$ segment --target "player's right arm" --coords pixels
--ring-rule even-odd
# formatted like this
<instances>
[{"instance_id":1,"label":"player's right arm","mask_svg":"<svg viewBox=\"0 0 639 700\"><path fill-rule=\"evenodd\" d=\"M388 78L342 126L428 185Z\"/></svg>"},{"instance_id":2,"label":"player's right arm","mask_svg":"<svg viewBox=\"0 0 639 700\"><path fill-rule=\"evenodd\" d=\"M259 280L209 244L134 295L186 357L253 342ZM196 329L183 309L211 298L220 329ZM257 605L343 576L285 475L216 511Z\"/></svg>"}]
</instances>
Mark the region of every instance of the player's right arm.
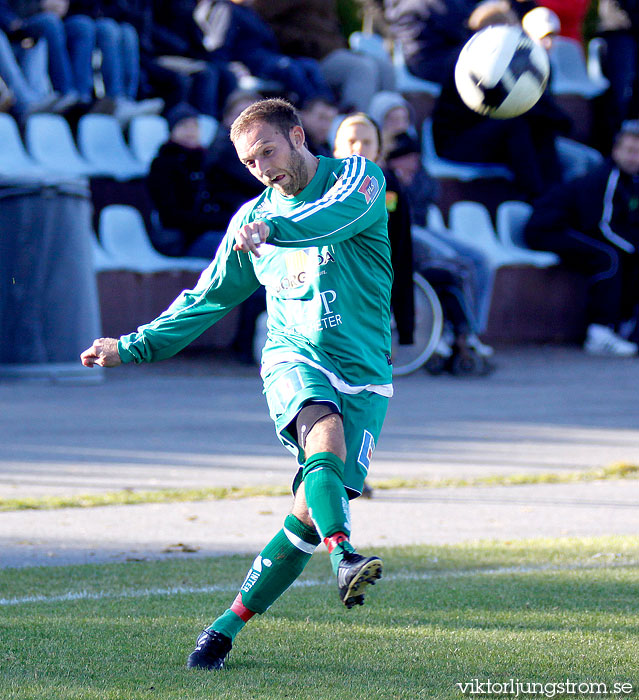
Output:
<instances>
[{"instance_id":1,"label":"player's right arm","mask_svg":"<svg viewBox=\"0 0 639 700\"><path fill-rule=\"evenodd\" d=\"M233 250L234 236L234 218L213 262L202 274L196 286L191 290L184 290L171 305L154 320L138 328L136 332L123 336L118 339L108 338L96 339L91 347L82 353L81 360L84 365L90 367L97 365L111 367L130 362L140 363L158 361L177 354L233 308L250 296L260 286L249 258Z\"/></svg>"},{"instance_id":2,"label":"player's right arm","mask_svg":"<svg viewBox=\"0 0 639 700\"><path fill-rule=\"evenodd\" d=\"M114 338L99 338L94 340L93 345L81 354L81 361L84 366L89 367L96 365L104 367L115 367L122 363L121 359L118 352L118 340Z\"/></svg>"}]
</instances>

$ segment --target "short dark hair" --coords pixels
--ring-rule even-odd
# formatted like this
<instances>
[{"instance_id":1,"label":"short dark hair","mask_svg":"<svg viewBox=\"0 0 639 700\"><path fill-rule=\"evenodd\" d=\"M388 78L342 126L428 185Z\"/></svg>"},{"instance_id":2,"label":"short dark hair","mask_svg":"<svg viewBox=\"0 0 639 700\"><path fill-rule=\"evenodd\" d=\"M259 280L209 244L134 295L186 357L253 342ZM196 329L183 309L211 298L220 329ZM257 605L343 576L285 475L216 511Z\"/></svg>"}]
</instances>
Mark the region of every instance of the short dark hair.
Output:
<instances>
[{"instance_id":1,"label":"short dark hair","mask_svg":"<svg viewBox=\"0 0 639 700\"><path fill-rule=\"evenodd\" d=\"M271 98L258 101L247 107L236 119L231 126L230 138L233 142L259 122L268 123L290 140L289 136L290 130L296 126L302 127L301 121L297 111L290 102L281 98Z\"/></svg>"},{"instance_id":2,"label":"short dark hair","mask_svg":"<svg viewBox=\"0 0 639 700\"><path fill-rule=\"evenodd\" d=\"M303 102L300 107L300 111L304 111L303 112L312 110L316 105L321 105L331 107L337 109L336 104L330 99L322 95L314 95Z\"/></svg>"}]
</instances>

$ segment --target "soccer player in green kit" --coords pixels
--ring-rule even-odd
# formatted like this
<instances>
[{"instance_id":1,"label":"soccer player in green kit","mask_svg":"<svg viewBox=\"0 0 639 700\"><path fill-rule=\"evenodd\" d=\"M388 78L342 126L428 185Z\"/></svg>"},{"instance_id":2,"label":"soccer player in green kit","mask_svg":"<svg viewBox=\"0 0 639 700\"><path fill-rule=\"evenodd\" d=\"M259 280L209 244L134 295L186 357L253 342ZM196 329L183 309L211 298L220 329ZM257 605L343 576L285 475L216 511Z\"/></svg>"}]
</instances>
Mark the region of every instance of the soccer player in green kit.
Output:
<instances>
[{"instance_id":1,"label":"soccer player in green kit","mask_svg":"<svg viewBox=\"0 0 639 700\"><path fill-rule=\"evenodd\" d=\"M392 391L390 300L392 277L383 174L377 165L357 155L342 159L315 157L306 149L304 132L295 109L283 99L261 100L245 109L232 126L231 137L241 162L267 187L263 194L243 206L234 217L215 258L192 290L185 291L155 320L127 336L97 339L81 356L83 364L109 367L129 362L157 361L176 354L226 313L263 285L267 292L268 336L262 355L261 370L266 398L280 440L296 457L299 467L293 482L294 504L282 527L255 560L230 608L201 633L187 663L190 668L222 669L237 633L255 613L263 613L298 578L319 543L326 543L340 598L347 608L364 603L364 589L381 577L382 563L378 557L359 555L350 543L349 499L360 495Z\"/></svg>"}]
</instances>

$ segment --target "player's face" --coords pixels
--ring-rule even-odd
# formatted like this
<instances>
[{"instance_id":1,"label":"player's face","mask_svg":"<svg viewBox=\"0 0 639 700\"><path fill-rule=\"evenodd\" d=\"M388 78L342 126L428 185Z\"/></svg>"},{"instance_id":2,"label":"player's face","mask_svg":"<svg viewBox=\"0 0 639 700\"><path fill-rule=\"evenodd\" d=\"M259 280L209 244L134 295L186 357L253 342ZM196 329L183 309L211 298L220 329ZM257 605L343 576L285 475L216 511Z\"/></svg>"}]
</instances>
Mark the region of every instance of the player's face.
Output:
<instances>
[{"instance_id":1,"label":"player's face","mask_svg":"<svg viewBox=\"0 0 639 700\"><path fill-rule=\"evenodd\" d=\"M240 160L256 178L266 186L271 187L285 196L291 196L301 191L310 180L306 163L302 154L304 146L304 131L299 127L293 127L288 138L270 124L259 122L246 132L238 137L235 143L235 147Z\"/></svg>"},{"instance_id":2,"label":"player's face","mask_svg":"<svg viewBox=\"0 0 639 700\"><path fill-rule=\"evenodd\" d=\"M639 136L627 133L619 136L612 150L612 158L622 172L632 175L639 175Z\"/></svg>"},{"instance_id":3,"label":"player's face","mask_svg":"<svg viewBox=\"0 0 639 700\"><path fill-rule=\"evenodd\" d=\"M379 142L376 129L372 125L364 123L353 123L346 124L339 128L336 137L334 148L334 156L340 158L355 154L360 155L374 162L379 154Z\"/></svg>"}]
</instances>

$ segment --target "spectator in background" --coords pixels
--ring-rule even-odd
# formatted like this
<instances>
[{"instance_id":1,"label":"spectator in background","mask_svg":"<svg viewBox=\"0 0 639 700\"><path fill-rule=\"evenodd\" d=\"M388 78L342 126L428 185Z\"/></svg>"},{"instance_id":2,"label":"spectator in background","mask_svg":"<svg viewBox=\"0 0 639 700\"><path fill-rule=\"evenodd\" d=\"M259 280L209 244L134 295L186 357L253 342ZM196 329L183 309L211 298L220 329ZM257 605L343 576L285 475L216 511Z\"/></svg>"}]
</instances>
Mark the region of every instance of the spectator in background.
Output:
<instances>
[{"instance_id":1,"label":"spectator in background","mask_svg":"<svg viewBox=\"0 0 639 700\"><path fill-rule=\"evenodd\" d=\"M43 0L33 3L16 0L11 3L1 0L0 7L3 28L11 41L46 39L49 75L53 89L60 95L56 107L57 111L63 111L80 103L88 106L92 101L93 93L92 53L94 46L93 26L89 19L79 17L64 19L68 9L68 0ZM39 70L40 64L35 53L28 53L22 57L22 64L26 70L32 71ZM28 65L34 60L39 64L35 67Z\"/></svg>"},{"instance_id":2,"label":"spectator in background","mask_svg":"<svg viewBox=\"0 0 639 700\"><path fill-rule=\"evenodd\" d=\"M531 201L561 179L562 171L555 143L555 136L571 133L572 121L559 107L547 90L533 108L521 116L512 119L500 120L480 115L467 107L460 98L455 85L453 69L449 75L436 102L432 117L433 138L436 150L440 156L454 161L482 163L501 163L509 167L514 176L514 183L520 198ZM506 24L519 25L519 21L506 0L487 0L478 5L469 18L468 25L472 32L494 24Z\"/></svg>"},{"instance_id":3,"label":"spectator in background","mask_svg":"<svg viewBox=\"0 0 639 700\"><path fill-rule=\"evenodd\" d=\"M332 158L332 147L329 141L331 129L338 114L337 107L330 101L320 96L306 101L299 111L300 116L306 137L307 147L309 151L315 155L321 155Z\"/></svg>"},{"instance_id":4,"label":"spectator in background","mask_svg":"<svg viewBox=\"0 0 639 700\"><path fill-rule=\"evenodd\" d=\"M385 17L394 38L400 42L407 68L417 77L440 84L451 74L461 47L471 35L466 22L476 4L476 0L384 0Z\"/></svg>"},{"instance_id":5,"label":"spectator in background","mask_svg":"<svg viewBox=\"0 0 639 700\"><path fill-rule=\"evenodd\" d=\"M138 0L137 5L131 0L127 0L126 4L128 21L136 27L140 41L141 91L145 95L159 95L164 99L167 112L182 101L190 104L200 113L212 116L217 120L221 119L223 106L227 98L237 87L237 78L226 62L210 56L201 56L201 35L193 20L194 3L190 0L178 0L168 3L157 0Z\"/></svg>"},{"instance_id":6,"label":"spectator in background","mask_svg":"<svg viewBox=\"0 0 639 700\"><path fill-rule=\"evenodd\" d=\"M3 83L0 99L2 106L2 111L11 110L14 117L21 121L29 114L53 109L58 100L58 95L48 87L42 79L47 73L46 45L42 42L34 42L29 39L25 40L28 46L18 48L18 54L30 60L24 62L30 64L31 70L25 71L19 62L18 57L5 33L0 30L0 77ZM0 27L8 28L3 21L2 5L0 2ZM39 66L35 79L31 80L35 65ZM34 54L32 61L30 54Z\"/></svg>"},{"instance_id":7,"label":"spectator in background","mask_svg":"<svg viewBox=\"0 0 639 700\"><path fill-rule=\"evenodd\" d=\"M164 254L176 256L191 256L212 259L223 237L228 217L215 202L210 180L207 153L201 142L197 111L187 103L175 106L167 115L170 131L169 141L162 146L152 163L148 177L149 192L164 230L153 232L153 244Z\"/></svg>"},{"instance_id":8,"label":"spectator in background","mask_svg":"<svg viewBox=\"0 0 639 700\"><path fill-rule=\"evenodd\" d=\"M289 94L300 104L318 94L332 100L333 95L317 63L313 58L289 55L280 47L273 31L253 8L251 0L198 0L195 4L193 17L201 36L200 53L213 55L219 60L240 62L246 66L252 75L264 79L278 81Z\"/></svg>"},{"instance_id":9,"label":"spectator in background","mask_svg":"<svg viewBox=\"0 0 639 700\"><path fill-rule=\"evenodd\" d=\"M101 76L104 84L105 96L109 104L109 110L123 125L139 114L158 114L165 104L159 98L137 101L140 82L140 54L138 32L129 21L129 11L126 3L115 0L108 1L88 0L70 0L68 11L65 16L65 26L77 22L86 24L88 36L92 36L94 45L101 53ZM92 91L92 83L88 90Z\"/></svg>"},{"instance_id":10,"label":"spectator in background","mask_svg":"<svg viewBox=\"0 0 639 700\"><path fill-rule=\"evenodd\" d=\"M548 52L552 49L554 38L561 32L561 24L558 15L553 11L541 6L531 10L525 14L521 21L524 30L535 42L539 44Z\"/></svg>"},{"instance_id":11,"label":"spectator in background","mask_svg":"<svg viewBox=\"0 0 639 700\"><path fill-rule=\"evenodd\" d=\"M382 150L386 149L397 135L404 133L417 133L413 123L412 110L409 104L400 93L389 91L381 91L374 96L369 107L369 114L381 130L382 138Z\"/></svg>"},{"instance_id":12,"label":"spectator in background","mask_svg":"<svg viewBox=\"0 0 639 700\"><path fill-rule=\"evenodd\" d=\"M579 141L569 138L564 138L557 140L556 147L559 160L561 177L564 181L584 174L591 168L596 167L604 160L600 151ZM561 27L559 18L554 11L544 6L539 6L526 13L522 20L522 26L525 32L537 43L549 53L552 49L556 38L559 34ZM553 74L551 70L548 90L552 92Z\"/></svg>"},{"instance_id":13,"label":"spectator in background","mask_svg":"<svg viewBox=\"0 0 639 700\"><path fill-rule=\"evenodd\" d=\"M639 305L639 120L624 122L613 146L611 159L589 174L557 186L538 200L525 230L526 243L533 249L557 252L565 265L586 275L589 282L587 313L588 326L584 346L586 352L599 355L628 356L637 355L639 335L637 310Z\"/></svg>"},{"instance_id":14,"label":"spectator in background","mask_svg":"<svg viewBox=\"0 0 639 700\"><path fill-rule=\"evenodd\" d=\"M263 191L263 187L239 160L230 138L230 127L234 120L244 109L263 97L258 93L238 90L229 96L224 107L223 116L207 154L207 176L210 184L212 201L224 223L220 230L225 230L232 217L242 204L257 196Z\"/></svg>"},{"instance_id":15,"label":"spectator in background","mask_svg":"<svg viewBox=\"0 0 639 700\"><path fill-rule=\"evenodd\" d=\"M426 225L429 206L435 201L437 186L435 181L424 169L418 141L414 135L404 132L394 136L387 146L384 152L385 161L388 166L399 179L409 199L413 223L422 226Z\"/></svg>"},{"instance_id":16,"label":"spectator in background","mask_svg":"<svg viewBox=\"0 0 639 700\"><path fill-rule=\"evenodd\" d=\"M584 23L591 1L591 0L510 0L511 7L521 20L529 12L538 7L544 7L553 11L559 19L561 36L576 40L582 45L584 41L583 31Z\"/></svg>"},{"instance_id":17,"label":"spectator in background","mask_svg":"<svg viewBox=\"0 0 639 700\"><path fill-rule=\"evenodd\" d=\"M590 0L538 0L538 5L548 8L556 13L559 19L561 36L575 40L582 44L584 40L583 33L583 27L585 18L591 3Z\"/></svg>"},{"instance_id":18,"label":"spectator in background","mask_svg":"<svg viewBox=\"0 0 639 700\"><path fill-rule=\"evenodd\" d=\"M601 146L607 150L611 138L618 130L623 120L639 116L639 2L635 0L599 0L598 11L597 33L605 40L606 48L603 63L603 72L610 82L610 87L605 96L604 127L608 134L608 142Z\"/></svg>"},{"instance_id":19,"label":"spectator in background","mask_svg":"<svg viewBox=\"0 0 639 700\"><path fill-rule=\"evenodd\" d=\"M350 50L342 33L337 12L337 0L254 0L253 7L274 31L281 50L289 56L312 58L319 62L325 79L338 97L337 103L341 112L367 111L373 95L379 90L394 90L394 69L389 58L356 53Z\"/></svg>"}]
</instances>

